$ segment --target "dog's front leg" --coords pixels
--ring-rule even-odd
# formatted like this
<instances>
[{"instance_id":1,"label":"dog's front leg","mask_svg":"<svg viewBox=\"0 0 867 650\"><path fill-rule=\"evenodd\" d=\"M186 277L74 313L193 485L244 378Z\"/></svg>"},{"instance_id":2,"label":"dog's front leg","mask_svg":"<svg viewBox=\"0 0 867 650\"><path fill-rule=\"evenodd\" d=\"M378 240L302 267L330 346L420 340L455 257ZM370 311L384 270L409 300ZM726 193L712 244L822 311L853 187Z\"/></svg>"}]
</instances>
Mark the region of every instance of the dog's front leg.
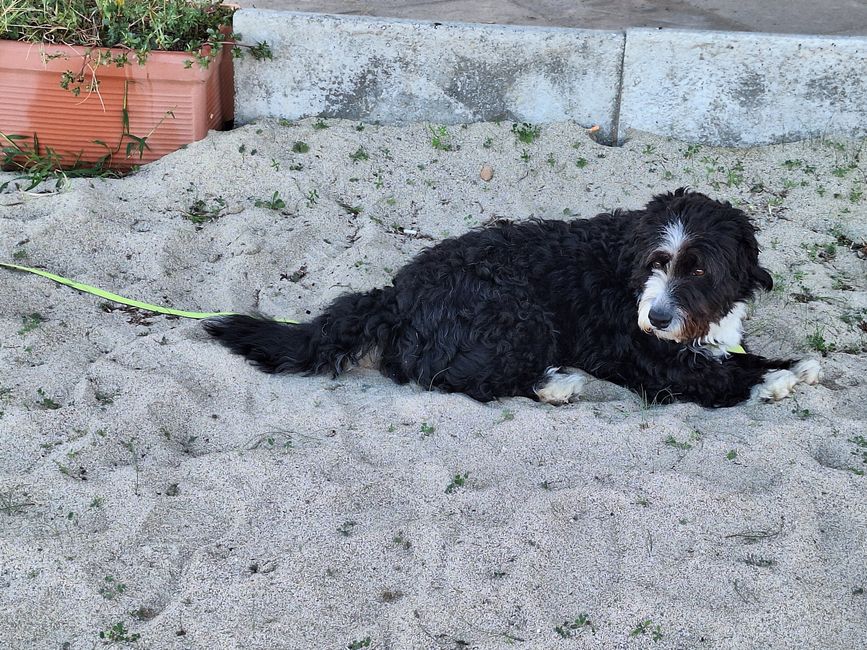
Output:
<instances>
[{"instance_id":1,"label":"dog's front leg","mask_svg":"<svg viewBox=\"0 0 867 650\"><path fill-rule=\"evenodd\" d=\"M732 406L748 400L763 401L776 401L790 396L798 383L815 384L823 377L818 361L807 359L798 361L770 359L748 353L733 355L723 360L683 357L677 365L669 363L662 367L648 368L649 380L641 382L640 388L648 400L665 401L676 399L691 401L710 407Z\"/></svg>"}]
</instances>

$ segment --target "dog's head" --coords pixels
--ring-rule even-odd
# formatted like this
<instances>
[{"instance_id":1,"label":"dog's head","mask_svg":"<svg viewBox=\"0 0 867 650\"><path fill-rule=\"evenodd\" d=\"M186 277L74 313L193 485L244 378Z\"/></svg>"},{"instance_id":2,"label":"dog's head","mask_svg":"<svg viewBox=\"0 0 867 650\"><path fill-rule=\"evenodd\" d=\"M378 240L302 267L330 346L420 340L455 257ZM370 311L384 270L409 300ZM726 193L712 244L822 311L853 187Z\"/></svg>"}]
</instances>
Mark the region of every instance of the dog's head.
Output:
<instances>
[{"instance_id":1,"label":"dog's head","mask_svg":"<svg viewBox=\"0 0 867 650\"><path fill-rule=\"evenodd\" d=\"M719 327L721 322L737 317L738 332L744 308L742 303L752 296L756 288L771 289L773 285L770 273L759 265L755 228L745 213L726 203L715 201L704 195L681 188L673 193L656 196L639 215L636 232L635 255L631 284L637 295L639 327L663 339L686 343L699 343Z\"/></svg>"}]
</instances>

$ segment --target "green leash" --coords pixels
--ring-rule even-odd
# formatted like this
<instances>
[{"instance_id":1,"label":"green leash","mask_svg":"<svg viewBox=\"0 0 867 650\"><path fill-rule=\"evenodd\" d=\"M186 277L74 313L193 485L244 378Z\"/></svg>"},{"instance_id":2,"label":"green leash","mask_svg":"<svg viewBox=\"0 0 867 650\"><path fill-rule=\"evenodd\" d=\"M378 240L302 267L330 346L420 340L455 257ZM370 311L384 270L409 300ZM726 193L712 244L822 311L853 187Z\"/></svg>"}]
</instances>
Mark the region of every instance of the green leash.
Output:
<instances>
[{"instance_id":1,"label":"green leash","mask_svg":"<svg viewBox=\"0 0 867 650\"><path fill-rule=\"evenodd\" d=\"M200 312L184 311L137 301L82 283L45 271L15 264L0 262L0 267L29 273L44 277L63 285L68 286L79 291L97 296L109 301L134 307L143 310L182 318L201 319L218 316L239 315L231 312ZM297 321L285 319L273 319L279 322L290 323L297 323Z\"/></svg>"}]
</instances>

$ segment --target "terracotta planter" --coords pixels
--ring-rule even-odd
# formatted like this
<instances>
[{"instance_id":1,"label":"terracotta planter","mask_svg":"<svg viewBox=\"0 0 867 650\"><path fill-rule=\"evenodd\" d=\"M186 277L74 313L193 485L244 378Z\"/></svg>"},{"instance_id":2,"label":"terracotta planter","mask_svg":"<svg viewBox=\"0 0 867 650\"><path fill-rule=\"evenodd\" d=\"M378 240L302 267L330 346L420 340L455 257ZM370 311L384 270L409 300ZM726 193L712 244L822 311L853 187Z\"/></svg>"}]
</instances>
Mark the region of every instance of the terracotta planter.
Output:
<instances>
[{"instance_id":1,"label":"terracotta planter","mask_svg":"<svg viewBox=\"0 0 867 650\"><path fill-rule=\"evenodd\" d=\"M70 166L78 161L95 162L109 155L107 165L114 169L123 169L153 161L191 142L204 138L209 129L219 129L233 117L232 54L226 46L205 70L195 63L189 68L184 66L193 56L183 52L150 52L145 65L139 65L132 53L128 64L120 67L111 64L95 66L96 88L90 91L94 70L88 67L88 47L44 45L0 40L0 133L37 136L41 152L52 148L62 159L63 165ZM83 69L85 78L78 96L60 86L63 73L68 70L76 74ZM102 48L98 52L110 51L112 56L123 54L122 50ZM142 152L137 138L145 138L147 146ZM32 139L18 143L32 146Z\"/></svg>"}]
</instances>

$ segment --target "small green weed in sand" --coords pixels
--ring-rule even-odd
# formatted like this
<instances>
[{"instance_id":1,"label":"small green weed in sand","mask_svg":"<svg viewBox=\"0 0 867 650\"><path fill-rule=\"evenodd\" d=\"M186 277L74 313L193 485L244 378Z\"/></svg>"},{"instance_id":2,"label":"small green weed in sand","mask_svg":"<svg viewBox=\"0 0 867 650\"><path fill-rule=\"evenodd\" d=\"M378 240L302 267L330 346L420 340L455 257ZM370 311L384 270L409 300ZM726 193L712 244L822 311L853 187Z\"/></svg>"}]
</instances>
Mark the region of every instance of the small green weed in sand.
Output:
<instances>
[{"instance_id":1,"label":"small green weed in sand","mask_svg":"<svg viewBox=\"0 0 867 650\"><path fill-rule=\"evenodd\" d=\"M453 151L456 149L453 144L451 135L446 126L441 126L435 127L431 125L428 125L428 130L431 137L431 145L434 149L442 151Z\"/></svg>"},{"instance_id":2,"label":"small green weed in sand","mask_svg":"<svg viewBox=\"0 0 867 650\"><path fill-rule=\"evenodd\" d=\"M413 544L407 539L403 530L401 530L393 537L392 542L396 545L406 550L410 550Z\"/></svg>"},{"instance_id":3,"label":"small green weed in sand","mask_svg":"<svg viewBox=\"0 0 867 650\"><path fill-rule=\"evenodd\" d=\"M342 523L337 529L337 530L342 536L347 537L351 536L354 531L355 527L357 526L357 522L353 520L347 520Z\"/></svg>"},{"instance_id":4,"label":"small green weed in sand","mask_svg":"<svg viewBox=\"0 0 867 650\"><path fill-rule=\"evenodd\" d=\"M810 244L803 243L802 246L806 251L811 261L831 261L837 256L837 245L833 242L829 243L821 244L816 243Z\"/></svg>"},{"instance_id":5,"label":"small green weed in sand","mask_svg":"<svg viewBox=\"0 0 867 650\"><path fill-rule=\"evenodd\" d=\"M856 288L850 279L843 273L838 272L836 273L832 273L831 277L832 281L831 288L836 291L854 291Z\"/></svg>"},{"instance_id":6,"label":"small green weed in sand","mask_svg":"<svg viewBox=\"0 0 867 650\"><path fill-rule=\"evenodd\" d=\"M13 486L0 491L0 512L7 516L11 516L22 513L25 508L36 505L28 499L26 493L18 494L19 486Z\"/></svg>"},{"instance_id":7,"label":"small green weed in sand","mask_svg":"<svg viewBox=\"0 0 867 650\"><path fill-rule=\"evenodd\" d=\"M832 175L838 178L844 178L855 169L857 168L857 162L852 162L845 165L839 166L832 169Z\"/></svg>"},{"instance_id":8,"label":"small green weed in sand","mask_svg":"<svg viewBox=\"0 0 867 650\"><path fill-rule=\"evenodd\" d=\"M321 130L329 128L329 125L324 119L320 118L313 124L313 128L316 130Z\"/></svg>"},{"instance_id":9,"label":"small green weed in sand","mask_svg":"<svg viewBox=\"0 0 867 650\"><path fill-rule=\"evenodd\" d=\"M528 123L514 123L511 128L512 132L516 137L519 142L526 144L533 144L540 135L541 131L541 127Z\"/></svg>"},{"instance_id":10,"label":"small green weed in sand","mask_svg":"<svg viewBox=\"0 0 867 650\"><path fill-rule=\"evenodd\" d=\"M770 558L766 558L762 557L752 554L748 554L743 560L747 565L754 566L761 568L768 568L772 567L776 564L776 560Z\"/></svg>"},{"instance_id":11,"label":"small green weed in sand","mask_svg":"<svg viewBox=\"0 0 867 650\"><path fill-rule=\"evenodd\" d=\"M208 199L195 199L186 210L181 212L182 217L197 225L216 220L222 216L226 206L226 201L220 196L209 201Z\"/></svg>"},{"instance_id":12,"label":"small green weed in sand","mask_svg":"<svg viewBox=\"0 0 867 650\"><path fill-rule=\"evenodd\" d=\"M859 329L864 332L867 332L867 309L845 308L839 317L842 322L851 327Z\"/></svg>"},{"instance_id":13,"label":"small green weed in sand","mask_svg":"<svg viewBox=\"0 0 867 650\"><path fill-rule=\"evenodd\" d=\"M520 159L526 164L528 164L531 158L531 156L528 150L524 149L521 154Z\"/></svg>"},{"instance_id":14,"label":"small green weed in sand","mask_svg":"<svg viewBox=\"0 0 867 650\"><path fill-rule=\"evenodd\" d=\"M24 249L20 249L13 252L13 261L22 261L28 259L28 252Z\"/></svg>"},{"instance_id":15,"label":"small green weed in sand","mask_svg":"<svg viewBox=\"0 0 867 650\"><path fill-rule=\"evenodd\" d=\"M25 181L29 184L23 190L28 191L45 182L54 181L56 191L70 184L68 179L75 178L115 177L119 174L108 169L106 165L111 156L111 151L96 162L76 162L71 168L63 169L63 157L53 149L42 145L36 135L28 136L20 134L5 134L0 131L0 167L22 173L13 179L0 184L0 194L15 181Z\"/></svg>"},{"instance_id":16,"label":"small green weed in sand","mask_svg":"<svg viewBox=\"0 0 867 650\"><path fill-rule=\"evenodd\" d=\"M270 199L257 199L254 203L255 207L261 208L265 208L273 210L281 210L286 207L286 203L280 196L278 191L275 191Z\"/></svg>"},{"instance_id":17,"label":"small green weed in sand","mask_svg":"<svg viewBox=\"0 0 867 650\"><path fill-rule=\"evenodd\" d=\"M5 401L11 399L12 389L4 386L0 385L0 400ZM4 417L4 411L0 409L0 418Z\"/></svg>"},{"instance_id":18,"label":"small green weed in sand","mask_svg":"<svg viewBox=\"0 0 867 650\"><path fill-rule=\"evenodd\" d=\"M350 154L349 155L350 160L356 163L369 160L370 156L366 149L362 146L359 146L357 150Z\"/></svg>"},{"instance_id":19,"label":"small green weed in sand","mask_svg":"<svg viewBox=\"0 0 867 650\"><path fill-rule=\"evenodd\" d=\"M139 464L139 453L137 445L138 439L135 436L125 441L121 441L120 445L130 453L130 461L133 467L135 473L134 494L140 497L139 488L140 471Z\"/></svg>"},{"instance_id":20,"label":"small green weed in sand","mask_svg":"<svg viewBox=\"0 0 867 650\"><path fill-rule=\"evenodd\" d=\"M849 442L855 445L855 450L851 451L851 455L858 457L863 464L867 464L867 439L862 435L857 435L847 439ZM857 468L850 468L850 470L859 475L864 475L864 470Z\"/></svg>"},{"instance_id":21,"label":"small green weed in sand","mask_svg":"<svg viewBox=\"0 0 867 650\"><path fill-rule=\"evenodd\" d=\"M98 590L103 597L108 600L114 600L125 593L126 589L126 584L117 580L112 576L105 576L104 583Z\"/></svg>"},{"instance_id":22,"label":"small green weed in sand","mask_svg":"<svg viewBox=\"0 0 867 650\"><path fill-rule=\"evenodd\" d=\"M346 202L341 200L337 200L337 204L343 209L351 216L359 216L363 211L363 206L353 206Z\"/></svg>"},{"instance_id":23,"label":"small green weed in sand","mask_svg":"<svg viewBox=\"0 0 867 650\"><path fill-rule=\"evenodd\" d=\"M41 398L37 402L37 406L49 410L56 410L61 408L61 405L46 395L44 389L40 387L41 388L37 388L37 395Z\"/></svg>"},{"instance_id":24,"label":"small green weed in sand","mask_svg":"<svg viewBox=\"0 0 867 650\"><path fill-rule=\"evenodd\" d=\"M768 212L773 214L773 208L779 207L783 204L784 200L784 196L780 195L776 195L771 197L767 200Z\"/></svg>"},{"instance_id":25,"label":"small green weed in sand","mask_svg":"<svg viewBox=\"0 0 867 650\"><path fill-rule=\"evenodd\" d=\"M317 189L312 189L306 194L306 199L308 207L312 207L317 203L319 198L319 194Z\"/></svg>"},{"instance_id":26,"label":"small green weed in sand","mask_svg":"<svg viewBox=\"0 0 867 650\"><path fill-rule=\"evenodd\" d=\"M651 619L646 619L636 624L635 628L630 632L629 637L632 638L650 633L653 641L658 641L662 639L664 635L662 633L660 625L655 625Z\"/></svg>"},{"instance_id":27,"label":"small green weed in sand","mask_svg":"<svg viewBox=\"0 0 867 650\"><path fill-rule=\"evenodd\" d=\"M346 646L346 650L360 650L363 648L367 648L371 647L372 641L370 636L366 636L363 640L356 640L351 642Z\"/></svg>"},{"instance_id":28,"label":"small green weed in sand","mask_svg":"<svg viewBox=\"0 0 867 650\"><path fill-rule=\"evenodd\" d=\"M104 631L100 631L99 638L105 643L113 644L122 643L134 643L140 640L141 636L139 633L133 633L127 630L123 622L118 622Z\"/></svg>"},{"instance_id":29,"label":"small green weed in sand","mask_svg":"<svg viewBox=\"0 0 867 650\"><path fill-rule=\"evenodd\" d=\"M467 471L462 474L456 474L452 480L447 486L444 493L450 494L454 492L458 489L465 486L466 482L468 478L469 474Z\"/></svg>"},{"instance_id":30,"label":"small green weed in sand","mask_svg":"<svg viewBox=\"0 0 867 650\"><path fill-rule=\"evenodd\" d=\"M726 172L726 180L725 182L728 187L739 187L742 183L744 178L743 173L743 165L739 160L735 165Z\"/></svg>"},{"instance_id":31,"label":"small green weed in sand","mask_svg":"<svg viewBox=\"0 0 867 650\"><path fill-rule=\"evenodd\" d=\"M310 151L310 146L305 142L301 141L296 141L292 147L292 151L295 153L304 154Z\"/></svg>"},{"instance_id":32,"label":"small green weed in sand","mask_svg":"<svg viewBox=\"0 0 867 650\"><path fill-rule=\"evenodd\" d=\"M84 466L77 465L73 462L65 464L57 461L54 461L60 473L69 478L79 481L87 481L87 470ZM71 460L75 457L68 455Z\"/></svg>"},{"instance_id":33,"label":"small green weed in sand","mask_svg":"<svg viewBox=\"0 0 867 650\"><path fill-rule=\"evenodd\" d=\"M45 319L38 313L34 313L22 317L23 326L18 331L18 335L25 335L37 329L41 323L43 323Z\"/></svg>"},{"instance_id":34,"label":"small green weed in sand","mask_svg":"<svg viewBox=\"0 0 867 650\"><path fill-rule=\"evenodd\" d=\"M435 431L435 426L431 425L424 421L419 428L423 438L432 435Z\"/></svg>"},{"instance_id":35,"label":"small green weed in sand","mask_svg":"<svg viewBox=\"0 0 867 650\"><path fill-rule=\"evenodd\" d=\"M738 456L738 452L736 450L732 449L726 454L725 458L730 461L734 461L737 457Z\"/></svg>"},{"instance_id":36,"label":"small green weed in sand","mask_svg":"<svg viewBox=\"0 0 867 650\"><path fill-rule=\"evenodd\" d=\"M672 435L667 436L664 442L666 445L682 451L687 451L693 448L693 443L698 441L701 437L699 431L695 431L690 434L689 441L679 441Z\"/></svg>"},{"instance_id":37,"label":"small green weed in sand","mask_svg":"<svg viewBox=\"0 0 867 650\"><path fill-rule=\"evenodd\" d=\"M701 145L697 144L689 144L683 153L685 159L690 159L696 156L701 150Z\"/></svg>"},{"instance_id":38,"label":"small green weed in sand","mask_svg":"<svg viewBox=\"0 0 867 650\"><path fill-rule=\"evenodd\" d=\"M386 603L392 603L396 602L404 597L404 593L399 590L394 590L388 589L381 592L380 597L380 601Z\"/></svg>"},{"instance_id":39,"label":"small green weed in sand","mask_svg":"<svg viewBox=\"0 0 867 650\"><path fill-rule=\"evenodd\" d=\"M837 244L845 248L855 251L867 252L867 243L863 242L857 243L849 237L841 224L837 223L832 226L829 230L828 233L835 238Z\"/></svg>"},{"instance_id":40,"label":"small green weed in sand","mask_svg":"<svg viewBox=\"0 0 867 650\"><path fill-rule=\"evenodd\" d=\"M588 164L588 160L585 158L581 157L576 160L575 165L580 169L581 169L585 168Z\"/></svg>"},{"instance_id":41,"label":"small green weed in sand","mask_svg":"<svg viewBox=\"0 0 867 650\"><path fill-rule=\"evenodd\" d=\"M562 638L570 638L574 637L584 629L589 628L595 635L595 628L587 614L583 613L578 615L575 619L565 621L560 625L554 627L554 631Z\"/></svg>"},{"instance_id":42,"label":"small green weed in sand","mask_svg":"<svg viewBox=\"0 0 867 650\"><path fill-rule=\"evenodd\" d=\"M823 356L827 356L827 354L836 350L836 344L832 342L827 341L824 336L824 328L818 327L813 332L806 337L806 342L809 348L821 353Z\"/></svg>"},{"instance_id":43,"label":"small green weed in sand","mask_svg":"<svg viewBox=\"0 0 867 650\"><path fill-rule=\"evenodd\" d=\"M797 398L793 396L793 401L795 405L791 411L795 416L802 420L805 420L811 417L813 414L811 410L807 408L801 407L797 400Z\"/></svg>"}]
</instances>

